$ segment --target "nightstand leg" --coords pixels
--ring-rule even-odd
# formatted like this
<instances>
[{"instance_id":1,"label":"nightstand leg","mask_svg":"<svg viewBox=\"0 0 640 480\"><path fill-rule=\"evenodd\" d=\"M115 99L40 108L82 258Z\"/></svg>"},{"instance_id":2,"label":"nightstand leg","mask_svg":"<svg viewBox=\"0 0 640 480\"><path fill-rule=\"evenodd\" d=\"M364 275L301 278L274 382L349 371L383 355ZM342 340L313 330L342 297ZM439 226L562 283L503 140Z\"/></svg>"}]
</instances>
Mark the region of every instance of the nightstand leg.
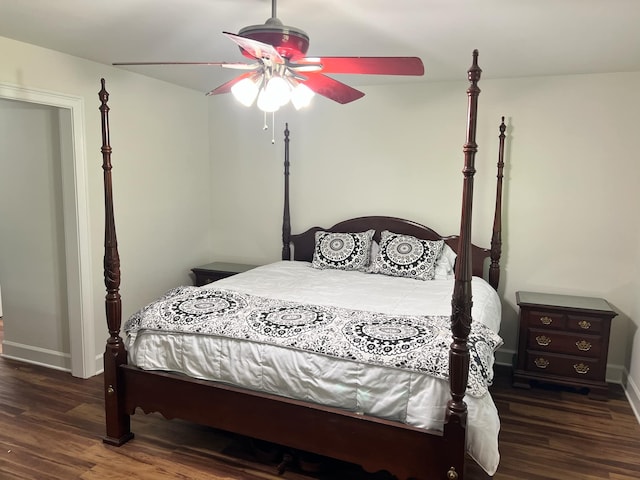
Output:
<instances>
[{"instance_id":1,"label":"nightstand leg","mask_svg":"<svg viewBox=\"0 0 640 480\"><path fill-rule=\"evenodd\" d=\"M512 385L514 388L531 389L531 385L529 380L528 379L524 379L518 376L514 375L512 381Z\"/></svg>"},{"instance_id":2,"label":"nightstand leg","mask_svg":"<svg viewBox=\"0 0 640 480\"><path fill-rule=\"evenodd\" d=\"M607 401L608 399L608 386L603 386L605 387L590 387L589 396L589 398L594 399L592 400Z\"/></svg>"}]
</instances>

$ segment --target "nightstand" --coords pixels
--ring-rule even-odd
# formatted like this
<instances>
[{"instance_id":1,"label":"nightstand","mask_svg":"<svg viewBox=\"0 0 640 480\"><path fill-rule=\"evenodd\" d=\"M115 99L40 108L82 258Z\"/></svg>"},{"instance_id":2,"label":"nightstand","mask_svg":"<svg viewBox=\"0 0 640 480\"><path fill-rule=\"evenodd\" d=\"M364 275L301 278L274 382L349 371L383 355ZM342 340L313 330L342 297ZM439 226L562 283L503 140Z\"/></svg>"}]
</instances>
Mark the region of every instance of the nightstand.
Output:
<instances>
[{"instance_id":1,"label":"nightstand","mask_svg":"<svg viewBox=\"0 0 640 480\"><path fill-rule=\"evenodd\" d=\"M256 267L255 265L251 265L232 263L218 262L214 262L209 264L194 268L191 270L195 275L195 286L201 286L225 278L229 277L236 274L245 272Z\"/></svg>"},{"instance_id":2,"label":"nightstand","mask_svg":"<svg viewBox=\"0 0 640 480\"><path fill-rule=\"evenodd\" d=\"M513 385L517 387L529 388L532 380L589 389L591 398L607 399L608 387L605 380L611 320L617 315L606 300L598 298L528 292L516 292L516 299L520 309L520 318L517 363L513 378Z\"/></svg>"}]
</instances>

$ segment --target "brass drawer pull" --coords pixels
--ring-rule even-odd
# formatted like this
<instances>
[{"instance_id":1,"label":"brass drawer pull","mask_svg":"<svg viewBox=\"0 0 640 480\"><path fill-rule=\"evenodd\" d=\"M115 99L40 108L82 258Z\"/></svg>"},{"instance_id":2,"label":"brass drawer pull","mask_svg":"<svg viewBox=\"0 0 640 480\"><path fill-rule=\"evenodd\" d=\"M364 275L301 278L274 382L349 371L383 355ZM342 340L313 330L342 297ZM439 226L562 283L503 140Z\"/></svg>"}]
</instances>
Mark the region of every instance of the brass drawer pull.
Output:
<instances>
[{"instance_id":1,"label":"brass drawer pull","mask_svg":"<svg viewBox=\"0 0 640 480\"><path fill-rule=\"evenodd\" d=\"M590 329L591 325L590 321L582 320L577 324L583 329Z\"/></svg>"},{"instance_id":2,"label":"brass drawer pull","mask_svg":"<svg viewBox=\"0 0 640 480\"><path fill-rule=\"evenodd\" d=\"M552 324L553 320L552 318L545 316L541 317L540 318L540 322L545 325L549 325Z\"/></svg>"},{"instance_id":3,"label":"brass drawer pull","mask_svg":"<svg viewBox=\"0 0 640 480\"><path fill-rule=\"evenodd\" d=\"M541 346L546 346L550 345L552 340L548 337L543 335L536 337L536 342Z\"/></svg>"},{"instance_id":4,"label":"brass drawer pull","mask_svg":"<svg viewBox=\"0 0 640 480\"><path fill-rule=\"evenodd\" d=\"M591 343L583 339L577 342L576 343L576 347L581 351L588 351L591 349L592 345Z\"/></svg>"},{"instance_id":5,"label":"brass drawer pull","mask_svg":"<svg viewBox=\"0 0 640 480\"><path fill-rule=\"evenodd\" d=\"M537 367L543 369L547 368L548 364L549 366L549 361L544 358L540 357L537 357L534 362Z\"/></svg>"},{"instance_id":6,"label":"brass drawer pull","mask_svg":"<svg viewBox=\"0 0 640 480\"><path fill-rule=\"evenodd\" d=\"M573 366L576 373L581 374L585 374L589 372L589 366L584 364L585 363L581 363L577 364L574 364Z\"/></svg>"}]
</instances>

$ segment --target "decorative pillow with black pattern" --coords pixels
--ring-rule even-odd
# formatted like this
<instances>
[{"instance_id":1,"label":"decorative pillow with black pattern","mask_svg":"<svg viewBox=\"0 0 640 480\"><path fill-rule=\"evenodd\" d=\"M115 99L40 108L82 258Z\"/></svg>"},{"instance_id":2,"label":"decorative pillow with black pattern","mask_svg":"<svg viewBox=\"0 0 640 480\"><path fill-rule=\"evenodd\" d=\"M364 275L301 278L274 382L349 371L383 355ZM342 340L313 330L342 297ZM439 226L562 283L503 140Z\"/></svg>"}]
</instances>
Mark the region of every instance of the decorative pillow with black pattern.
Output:
<instances>
[{"instance_id":1,"label":"decorative pillow with black pattern","mask_svg":"<svg viewBox=\"0 0 640 480\"><path fill-rule=\"evenodd\" d=\"M320 269L336 269L352 271L365 271L369 265L371 260L371 247L375 230L372 229L364 232L352 233L339 233L320 231L315 233L315 247L312 262L312 267Z\"/></svg>"},{"instance_id":2,"label":"decorative pillow with black pattern","mask_svg":"<svg viewBox=\"0 0 640 480\"><path fill-rule=\"evenodd\" d=\"M422 280L433 280L435 273L435 265L444 245L444 240L424 240L408 235L397 234L386 230L381 233L381 239L378 253L372 261L370 272L393 276L404 277Z\"/></svg>"}]
</instances>

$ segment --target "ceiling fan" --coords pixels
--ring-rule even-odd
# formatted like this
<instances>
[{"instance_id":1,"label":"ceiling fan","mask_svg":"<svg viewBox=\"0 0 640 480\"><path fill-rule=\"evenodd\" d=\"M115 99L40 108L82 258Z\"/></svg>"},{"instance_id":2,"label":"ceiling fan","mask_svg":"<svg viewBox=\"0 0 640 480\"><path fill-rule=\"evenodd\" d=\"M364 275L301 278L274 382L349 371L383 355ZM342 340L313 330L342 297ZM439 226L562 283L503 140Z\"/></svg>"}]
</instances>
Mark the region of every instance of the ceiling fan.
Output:
<instances>
[{"instance_id":1,"label":"ceiling fan","mask_svg":"<svg viewBox=\"0 0 640 480\"><path fill-rule=\"evenodd\" d=\"M296 109L307 106L315 93L342 104L348 103L363 97L364 93L330 77L325 74L364 74L420 76L424 74L424 66L419 57L306 57L310 38L303 30L283 24L276 16L276 0L272 0L272 16L262 25L253 25L242 28L237 34L222 32L225 36L237 44L242 54L254 62L251 63L211 62L120 62L112 65L210 65L247 71L242 74L210 91L207 95L231 93L242 103L250 107L257 98L257 107L266 112L273 112L290 101Z\"/></svg>"}]
</instances>

